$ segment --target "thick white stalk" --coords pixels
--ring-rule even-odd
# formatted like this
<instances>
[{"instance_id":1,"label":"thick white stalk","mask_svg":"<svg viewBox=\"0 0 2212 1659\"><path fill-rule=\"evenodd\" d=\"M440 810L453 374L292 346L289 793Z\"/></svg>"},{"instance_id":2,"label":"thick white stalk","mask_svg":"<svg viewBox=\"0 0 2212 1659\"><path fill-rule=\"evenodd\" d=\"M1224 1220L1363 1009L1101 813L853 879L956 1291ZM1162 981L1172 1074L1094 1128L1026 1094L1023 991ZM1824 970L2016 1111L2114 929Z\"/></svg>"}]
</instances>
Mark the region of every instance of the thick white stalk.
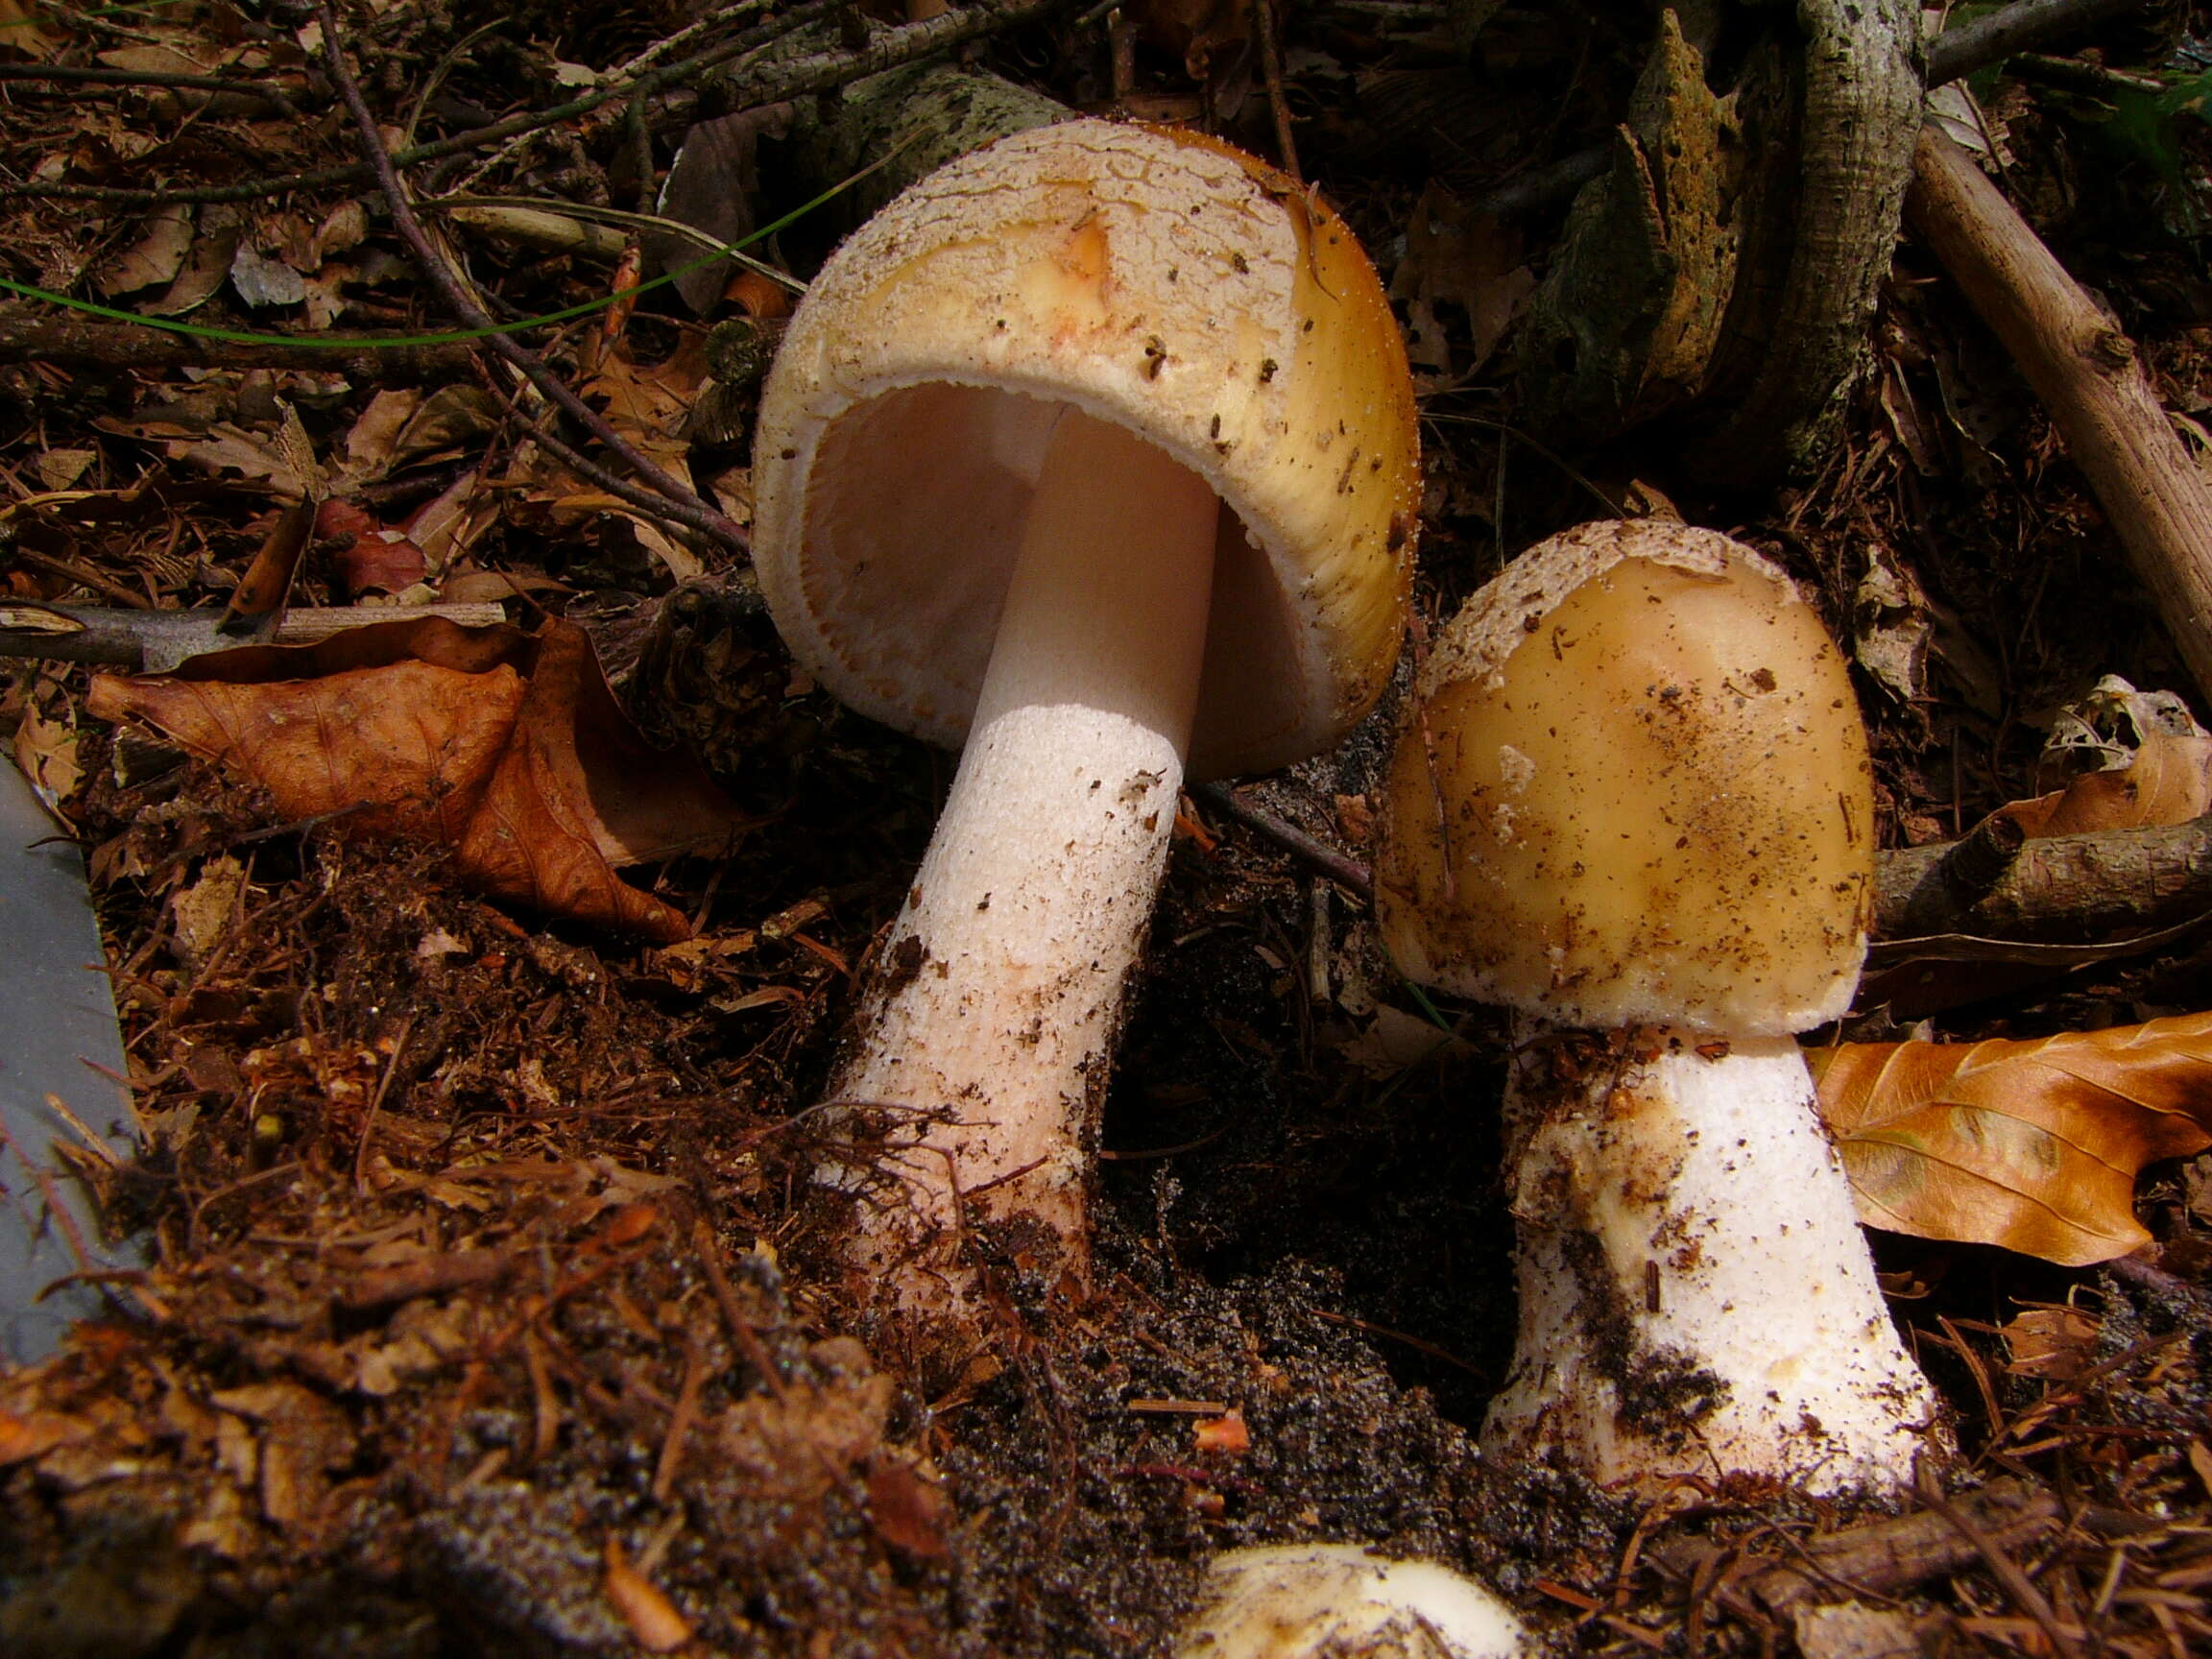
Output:
<instances>
[{"instance_id":1,"label":"thick white stalk","mask_svg":"<svg viewBox=\"0 0 2212 1659\"><path fill-rule=\"evenodd\" d=\"M888 1276L902 1303L924 1308L960 1294L968 1282L954 1262L965 1225L1029 1213L1082 1270L1092 1143L1123 999L1165 865L1198 689L1218 505L1206 482L1124 430L1070 409L1059 417L1034 498L972 732L944 811L886 950L880 987L833 1098L889 1111L889 1170L903 1186L868 1214L856 1255L862 1267Z\"/></svg>"},{"instance_id":2,"label":"thick white stalk","mask_svg":"<svg viewBox=\"0 0 2212 1659\"><path fill-rule=\"evenodd\" d=\"M1650 1062L1613 1063L1572 1082L1517 1074L1507 1116L1520 1147L1513 1178L1521 1309L1515 1365L1483 1428L1486 1449L1524 1456L1554 1452L1598 1481L1734 1472L1777 1476L1820 1492L1905 1485L1936 1413L1932 1387L1903 1348L1882 1297L1842 1169L1818 1117L1802 1054L1788 1038L1726 1044L1680 1033Z\"/></svg>"}]
</instances>

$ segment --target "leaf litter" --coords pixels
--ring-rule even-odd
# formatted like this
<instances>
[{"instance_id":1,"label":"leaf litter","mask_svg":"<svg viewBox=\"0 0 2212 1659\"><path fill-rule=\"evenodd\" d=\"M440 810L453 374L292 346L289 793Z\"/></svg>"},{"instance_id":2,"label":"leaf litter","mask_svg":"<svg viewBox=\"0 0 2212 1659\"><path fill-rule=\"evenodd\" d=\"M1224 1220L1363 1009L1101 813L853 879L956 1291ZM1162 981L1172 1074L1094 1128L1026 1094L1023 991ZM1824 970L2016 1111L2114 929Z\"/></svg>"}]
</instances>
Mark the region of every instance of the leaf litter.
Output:
<instances>
[{"instance_id":1,"label":"leaf litter","mask_svg":"<svg viewBox=\"0 0 2212 1659\"><path fill-rule=\"evenodd\" d=\"M36 1652L619 1652L1156 1653L1211 1552L1231 1542L1350 1537L1482 1571L1564 1649L1852 1652L1817 1603L1855 1583L1898 1629L1963 1653L2032 1651L2041 1635L2000 1570L1934 1506L1889 1521L1809 1507L1789 1493L1693 1483L1649 1509L1547 1469L1484 1467L1469 1437L1512 1344L1509 1230L1497 1190L1502 1022L1447 1005L1448 1043L1375 953L1356 903L1241 824L1191 805L1107 1117L1100 1279L1090 1295L1030 1282L1007 1255L1001 1339L951 1376L925 1374L893 1334L855 1332L823 1262L846 1203L812 1179L834 1146L805 1110L932 817L942 763L847 716L792 671L741 571L598 490L531 436L541 411L505 381L417 392L401 352L368 370L268 368L210 349L190 373L49 367L5 385L10 464L60 451L74 499L10 506L12 591L57 599L86 574L147 602L224 604L308 475L278 438L292 405L343 493L377 527L440 503L417 597L529 594L587 632L608 673L547 669L544 624L484 658L401 651L320 677L439 671L407 693L372 680L338 694L416 722L406 769L344 738L346 787L314 782L328 743L286 753L267 716L331 689L267 652L114 696L169 698L197 739L84 723L54 675L11 675L0 702L91 852L147 1156L97 1177L116 1223L149 1228L156 1258L58 1358L0 1377L0 1648ZM1899 843L1942 839L2039 784L2024 714L2107 672L2175 685L2171 648L2113 595L2095 513L2032 420L1965 439L1955 410L2021 405L1907 251L1893 313L1883 399L1915 452L1862 422L1817 486L1745 508L1657 475L1689 512L1747 526L1847 622L1872 540L1977 657L1969 687L1904 674L1874 733L1887 832ZM2195 1184L2152 1166L2132 1210L2152 1247L2079 1273L1941 1240L1877 1240L1968 1444L1950 1503L2001 1559L2025 1561L2062 1623L2131 1656L2185 1651L2202 1623L2207 1217ZM1569 91L1585 72L1624 95L1646 40L1505 11L1487 20L1351 7L1288 21L1301 146L1437 331L1422 606L1431 619L1618 476L1651 484L1637 456L1570 477L1500 430L1512 376L1489 347L1557 222L1502 228L1436 213L1527 161L1530 136L1601 140L1620 100ZM343 183L272 212L205 203L152 254L144 309L246 327L414 328L426 310L371 197ZM14 177L125 186L348 163L345 140L228 93L140 87L68 108L26 101ZM630 61L646 21L563 20L557 57L534 13L470 45L424 8L355 22L364 60L443 64L423 135L570 95L574 64ZM598 356L565 359L631 438L743 513L742 415L703 437L673 424L715 356L687 319L644 305ZM1263 124L1268 94L1246 43L1268 8L1153 8L1116 82L1134 107ZM728 799L699 820L736 841L621 883L617 853L678 844L593 788L598 720L619 696L647 730L705 756ZM2035 1041L2212 1004L2212 973L2187 948L1952 1016L1951 1036ZM145 241L152 220L12 200L12 243L56 286ZM1274 811L1329 843L1356 823L1388 731L1387 711L1334 757L1260 787ZM212 13L143 32L194 61L321 97L299 40ZM466 241L476 284L529 311L604 296L614 279L592 256ZM498 174L528 192L622 199L616 121L579 139L515 138ZM2031 108L2007 133L2024 178L2067 175L2064 122ZM329 534L303 550L293 603L327 602L363 584ZM2195 293L2201 280L2159 250L2108 273L2108 293ZM2176 387L2207 383L2200 341L2129 319ZM1083 36L984 48L1002 70L1080 61ZM1212 1444L1132 1400L1219 1402ZM2131 245L2096 219L2124 189L2080 204L2074 254ZM468 406L420 441L379 396ZM483 853L502 822L529 828L518 866ZM84 43L21 30L37 58ZM639 915L669 943L602 929ZM1385 109L1475 113L1384 126ZM625 778L678 764L633 751Z\"/></svg>"}]
</instances>

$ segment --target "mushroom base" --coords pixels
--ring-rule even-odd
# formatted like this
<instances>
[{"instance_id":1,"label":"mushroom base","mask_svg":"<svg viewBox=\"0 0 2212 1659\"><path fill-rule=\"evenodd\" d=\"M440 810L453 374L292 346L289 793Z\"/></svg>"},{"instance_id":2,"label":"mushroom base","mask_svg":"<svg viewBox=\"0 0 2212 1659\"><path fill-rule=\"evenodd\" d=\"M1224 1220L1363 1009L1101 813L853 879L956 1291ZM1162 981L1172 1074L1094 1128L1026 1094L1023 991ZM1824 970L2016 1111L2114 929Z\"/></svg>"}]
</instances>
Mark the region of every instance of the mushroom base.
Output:
<instances>
[{"instance_id":1,"label":"mushroom base","mask_svg":"<svg viewBox=\"0 0 2212 1659\"><path fill-rule=\"evenodd\" d=\"M1507 1111L1520 1150L1513 1179L1521 1306L1515 1365L1483 1428L1486 1452L1524 1456L1556 1454L1599 1482L1732 1473L1776 1477L1822 1493L1904 1486L1937 1414L1933 1391L1892 1327L1853 1207L1848 1182L1817 1116L1813 1086L1795 1043L1782 1038L1721 1044L1684 1033L1656 1033L1661 1051L1648 1061L1606 1059L1601 1070L1560 1083L1541 1051L1518 1070Z\"/></svg>"}]
</instances>

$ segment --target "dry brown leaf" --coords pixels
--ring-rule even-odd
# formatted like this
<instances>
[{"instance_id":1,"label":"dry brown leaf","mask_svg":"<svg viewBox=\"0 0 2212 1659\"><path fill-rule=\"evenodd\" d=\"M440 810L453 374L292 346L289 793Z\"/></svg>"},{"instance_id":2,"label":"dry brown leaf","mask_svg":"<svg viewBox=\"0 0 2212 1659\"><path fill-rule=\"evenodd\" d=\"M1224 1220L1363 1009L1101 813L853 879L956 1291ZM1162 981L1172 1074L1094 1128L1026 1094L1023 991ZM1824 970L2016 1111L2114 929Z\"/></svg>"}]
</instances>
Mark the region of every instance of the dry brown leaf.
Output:
<instances>
[{"instance_id":1,"label":"dry brown leaf","mask_svg":"<svg viewBox=\"0 0 2212 1659\"><path fill-rule=\"evenodd\" d=\"M1191 80L1202 83L1211 81L1218 68L1214 60L1220 57L1226 65L1239 60L1252 40L1253 21L1251 0L1143 0L1128 9L1133 22L1146 42L1161 51L1181 58Z\"/></svg>"},{"instance_id":2,"label":"dry brown leaf","mask_svg":"<svg viewBox=\"0 0 2212 1659\"><path fill-rule=\"evenodd\" d=\"M366 627L308 648L257 647L199 657L176 677L96 677L86 707L102 719L139 718L269 792L287 820L340 815L349 833L448 845L461 877L493 897L669 943L690 936L683 913L618 878L617 868L730 845L747 823L694 761L650 749L617 706L582 631L556 621L532 637L513 628L464 629L431 617Z\"/></svg>"},{"instance_id":3,"label":"dry brown leaf","mask_svg":"<svg viewBox=\"0 0 2212 1659\"><path fill-rule=\"evenodd\" d=\"M2086 1311L2070 1307L2046 1305L2028 1308L2000 1330L2011 1356L2006 1369L2011 1375L2070 1382L2094 1362L2102 1321Z\"/></svg>"},{"instance_id":4,"label":"dry brown leaf","mask_svg":"<svg viewBox=\"0 0 2212 1659\"><path fill-rule=\"evenodd\" d=\"M1407 303L1408 351L1415 368L1449 376L1455 370L1438 304L1457 305L1465 317L1472 350L1458 373L1471 373L1484 365L1537 282L1523 257L1521 235L1494 216L1477 215L1438 182L1431 180L1407 221L1405 254L1391 279L1392 296Z\"/></svg>"},{"instance_id":5,"label":"dry brown leaf","mask_svg":"<svg viewBox=\"0 0 2212 1659\"><path fill-rule=\"evenodd\" d=\"M36 8L25 0L0 0L0 47L6 48L9 55L16 54L35 61L51 60L62 49L60 41L40 30L36 20Z\"/></svg>"},{"instance_id":6,"label":"dry brown leaf","mask_svg":"<svg viewBox=\"0 0 2212 1659\"><path fill-rule=\"evenodd\" d=\"M195 232L192 209L182 204L158 208L142 223L138 238L131 245L101 264L93 274L93 284L103 299L111 299L175 279L193 244Z\"/></svg>"},{"instance_id":7,"label":"dry brown leaf","mask_svg":"<svg viewBox=\"0 0 2212 1659\"><path fill-rule=\"evenodd\" d=\"M403 531L389 529L350 498L332 497L322 501L315 516L315 539L332 544L327 557L339 590L349 599L367 592L398 593L426 577L429 565L423 551Z\"/></svg>"},{"instance_id":8,"label":"dry brown leaf","mask_svg":"<svg viewBox=\"0 0 2212 1659\"><path fill-rule=\"evenodd\" d=\"M1820 1108L1836 1137L1865 1224L1921 1237L1992 1244L2075 1267L2128 1255L2151 1240L2131 1211L2135 1174L2150 1161L2191 1155L2212 1144L2212 1012L2039 1040L1995 1040L1970 1045L1913 1043L1840 1046L1808 1054L1818 1078Z\"/></svg>"},{"instance_id":9,"label":"dry brown leaf","mask_svg":"<svg viewBox=\"0 0 2212 1659\"><path fill-rule=\"evenodd\" d=\"M1998 808L2001 814L2014 819L2031 839L2113 830L2173 826L2187 823L2212 809L2212 738L2153 731L2146 734L2130 764L2121 769L2092 772L2076 779L2062 790Z\"/></svg>"},{"instance_id":10,"label":"dry brown leaf","mask_svg":"<svg viewBox=\"0 0 2212 1659\"><path fill-rule=\"evenodd\" d=\"M869 1466L866 1482L870 1518L884 1540L906 1554L919 1559L938 1559L949 1553L944 1535L950 1506L938 1482L903 1457L887 1450Z\"/></svg>"}]
</instances>

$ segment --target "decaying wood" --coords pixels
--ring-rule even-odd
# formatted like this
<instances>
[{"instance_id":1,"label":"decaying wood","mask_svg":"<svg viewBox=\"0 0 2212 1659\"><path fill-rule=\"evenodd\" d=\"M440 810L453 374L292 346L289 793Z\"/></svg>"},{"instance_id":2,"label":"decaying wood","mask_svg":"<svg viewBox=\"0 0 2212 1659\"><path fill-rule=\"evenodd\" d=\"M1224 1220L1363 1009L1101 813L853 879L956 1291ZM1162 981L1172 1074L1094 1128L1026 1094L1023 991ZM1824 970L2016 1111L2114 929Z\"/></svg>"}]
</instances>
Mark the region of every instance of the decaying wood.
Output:
<instances>
[{"instance_id":1,"label":"decaying wood","mask_svg":"<svg viewBox=\"0 0 2212 1659\"><path fill-rule=\"evenodd\" d=\"M2212 818L2171 827L2030 839L1979 895L1946 878L1941 869L1952 843L1885 852L1877 865L1875 936L1884 940L1955 934L2052 943L2082 943L2113 939L2167 927L2212 911Z\"/></svg>"},{"instance_id":2,"label":"decaying wood","mask_svg":"<svg viewBox=\"0 0 2212 1659\"><path fill-rule=\"evenodd\" d=\"M1927 1509L1805 1540L1787 1560L1742 1558L1729 1563L1730 1547L1704 1541L1688 1542L1661 1553L1661 1568L1690 1583L1711 1582L1711 1594L1734 1610L1780 1616L1812 1603L1860 1597L1889 1597L1980 1562L1980 1551L1949 1518ZM1947 1501L1984 1537L2014 1551L2055 1531L2062 1519L2054 1494L2008 1478Z\"/></svg>"},{"instance_id":3,"label":"decaying wood","mask_svg":"<svg viewBox=\"0 0 2212 1659\"><path fill-rule=\"evenodd\" d=\"M1924 99L1916 6L1902 0L1800 0L1795 9L1802 35L1802 106L1796 131L1794 204L1770 203L1768 211L1788 205L1793 213L1786 274L1768 320L1752 320L1735 349L1756 351L1757 370L1696 463L1709 478L1743 486L1805 465L1833 432L1863 355L1878 291L1889 269L1893 238L1912 164L1912 145Z\"/></svg>"},{"instance_id":4,"label":"decaying wood","mask_svg":"<svg viewBox=\"0 0 2212 1659\"><path fill-rule=\"evenodd\" d=\"M2109 518L2136 574L2151 593L2200 692L2212 697L2212 494L2172 425L2130 340L2072 278L1965 150L1930 125L1921 132L1907 212L1909 221L2006 347L2043 403Z\"/></svg>"}]
</instances>

